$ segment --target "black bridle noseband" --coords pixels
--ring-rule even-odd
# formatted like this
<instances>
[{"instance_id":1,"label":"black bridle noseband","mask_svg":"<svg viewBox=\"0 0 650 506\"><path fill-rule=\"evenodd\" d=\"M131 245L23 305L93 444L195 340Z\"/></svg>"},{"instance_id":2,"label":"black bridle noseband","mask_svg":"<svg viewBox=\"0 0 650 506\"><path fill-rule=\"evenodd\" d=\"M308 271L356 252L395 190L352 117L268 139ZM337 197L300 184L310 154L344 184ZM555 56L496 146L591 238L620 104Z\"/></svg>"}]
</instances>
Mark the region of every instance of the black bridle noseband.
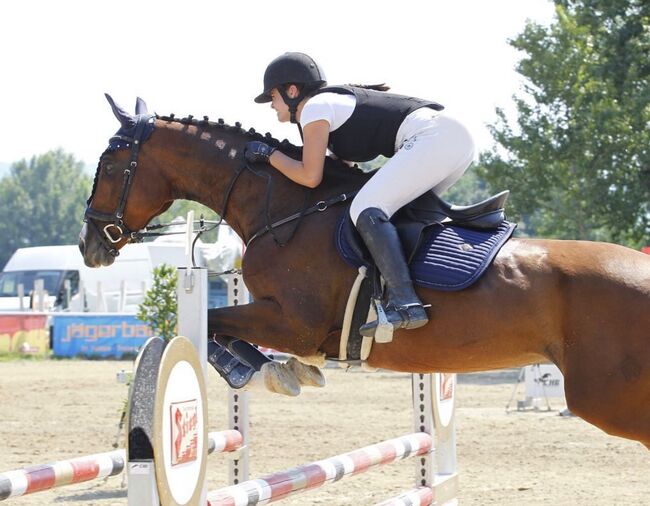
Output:
<instances>
[{"instance_id":1,"label":"black bridle noseband","mask_svg":"<svg viewBox=\"0 0 650 506\"><path fill-rule=\"evenodd\" d=\"M147 124L153 121L154 115L137 115L136 120L135 131L132 137L118 134L110 138L109 143L124 141L127 147L130 143L130 160L123 170L123 178L121 191L116 210L112 213L101 212L92 208L90 204L94 196L94 189L87 202L87 206L84 216L84 221L94 227L102 244L107 250L109 254L115 257L119 255L119 250L114 246L124 239L128 241L141 241L142 237L139 231L130 231L123 221L124 211L128 196L138 164L138 154ZM109 223L102 228L97 224L95 220ZM114 228L118 234L116 239L110 232Z\"/></svg>"}]
</instances>

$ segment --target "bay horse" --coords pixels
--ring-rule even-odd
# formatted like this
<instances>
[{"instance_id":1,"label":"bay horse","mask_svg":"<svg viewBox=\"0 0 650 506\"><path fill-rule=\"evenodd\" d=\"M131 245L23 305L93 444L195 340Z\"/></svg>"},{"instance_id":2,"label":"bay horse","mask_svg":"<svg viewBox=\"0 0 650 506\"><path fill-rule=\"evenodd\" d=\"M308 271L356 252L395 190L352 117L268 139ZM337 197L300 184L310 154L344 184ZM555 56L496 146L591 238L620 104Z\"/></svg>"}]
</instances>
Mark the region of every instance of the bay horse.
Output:
<instances>
[{"instance_id":1,"label":"bay horse","mask_svg":"<svg viewBox=\"0 0 650 506\"><path fill-rule=\"evenodd\" d=\"M297 227L290 223L248 242L270 222L296 213L308 200L309 205L362 186L369 176L328 158L323 183L309 192L269 166L256 165L254 170L245 169L243 153L247 141L263 138L260 134L224 124L188 118L148 116L148 131L139 143L124 134L112 139L118 146L101 154L84 226L80 234L80 248L88 267L111 265L117 250L127 243L133 230L141 229L178 199L198 201L221 215L248 246L243 257L243 278L255 301L249 304L208 310L209 332L233 336L248 342L304 357L322 354L336 358L346 299L358 272L341 259L334 243L335 226L347 207L342 205L304 216ZM482 278L466 290L449 292L417 288L421 301L431 304L429 324L419 329L396 331L393 342L374 345L367 362L373 367L412 373L447 372L473 372L549 361L557 365L564 375L567 406L572 412L610 434L639 441L650 448L650 256L618 245L598 242L513 238L502 248ZM134 117L108 99L124 130L143 127L146 108L139 100ZM300 156L299 149L266 136L265 140L291 156ZM282 245L293 231L291 240Z\"/></svg>"}]
</instances>

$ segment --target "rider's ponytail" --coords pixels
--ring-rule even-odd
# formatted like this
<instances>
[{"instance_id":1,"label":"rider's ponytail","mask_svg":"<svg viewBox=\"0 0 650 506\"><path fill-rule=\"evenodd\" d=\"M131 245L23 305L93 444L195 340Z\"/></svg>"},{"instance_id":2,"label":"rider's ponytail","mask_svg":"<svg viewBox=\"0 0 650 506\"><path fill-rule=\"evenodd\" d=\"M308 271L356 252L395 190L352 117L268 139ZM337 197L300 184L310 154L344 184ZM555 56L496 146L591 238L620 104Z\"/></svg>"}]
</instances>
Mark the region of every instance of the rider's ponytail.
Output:
<instances>
[{"instance_id":1,"label":"rider's ponytail","mask_svg":"<svg viewBox=\"0 0 650 506\"><path fill-rule=\"evenodd\" d=\"M380 84L365 85L359 84L349 84L349 87L350 86L378 91L383 91L383 92L387 91L391 88L384 83Z\"/></svg>"}]
</instances>

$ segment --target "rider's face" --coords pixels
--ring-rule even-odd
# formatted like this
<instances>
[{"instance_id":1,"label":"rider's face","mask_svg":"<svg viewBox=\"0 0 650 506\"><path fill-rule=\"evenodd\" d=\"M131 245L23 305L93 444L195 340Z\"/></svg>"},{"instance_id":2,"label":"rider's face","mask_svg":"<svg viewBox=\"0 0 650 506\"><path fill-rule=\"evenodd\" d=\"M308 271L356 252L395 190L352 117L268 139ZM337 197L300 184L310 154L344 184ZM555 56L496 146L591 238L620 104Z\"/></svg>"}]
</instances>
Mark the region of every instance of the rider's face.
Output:
<instances>
[{"instance_id":1,"label":"rider's face","mask_svg":"<svg viewBox=\"0 0 650 506\"><path fill-rule=\"evenodd\" d=\"M271 108L275 110L277 115L278 121L283 122L289 121L290 117L289 107L284 101L277 88L274 88L271 92L272 101L271 102Z\"/></svg>"},{"instance_id":2,"label":"rider's face","mask_svg":"<svg viewBox=\"0 0 650 506\"><path fill-rule=\"evenodd\" d=\"M277 88L274 88L271 92L272 101L271 102L271 107L275 110L277 115L278 121L282 122L286 122L290 121L290 115L289 106L285 102ZM287 90L287 95L292 98L298 97L298 88L294 85L290 85Z\"/></svg>"}]
</instances>

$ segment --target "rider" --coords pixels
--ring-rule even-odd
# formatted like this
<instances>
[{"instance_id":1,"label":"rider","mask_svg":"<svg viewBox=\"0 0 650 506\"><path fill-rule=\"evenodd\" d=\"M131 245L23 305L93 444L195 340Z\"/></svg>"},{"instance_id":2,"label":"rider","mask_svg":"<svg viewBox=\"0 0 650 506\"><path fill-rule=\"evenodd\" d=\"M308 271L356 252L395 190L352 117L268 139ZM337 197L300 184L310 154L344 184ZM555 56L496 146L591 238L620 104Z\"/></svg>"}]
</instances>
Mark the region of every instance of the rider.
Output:
<instances>
[{"instance_id":1,"label":"rider","mask_svg":"<svg viewBox=\"0 0 650 506\"><path fill-rule=\"evenodd\" d=\"M474 156L474 144L470 135L463 125L442 111L443 106L431 101L388 93L384 85L370 86L349 85L328 87L322 68L308 55L297 52L288 52L276 58L268 65L263 78L264 91L254 99L258 103L271 102L279 121L296 123L303 139L303 160L295 160L259 140L247 143L245 155L248 162L267 162L296 183L314 188L322 181L325 156L328 148L334 156L349 162L369 161L382 154L389 159L361 189L351 203L350 216L385 280L388 290L388 302L385 309L386 317L393 328L417 329L428 322L426 311L415 292L407 264L396 229L389 220L398 209L431 189L438 195L454 184L467 169ZM373 336L379 322L374 321L361 327L361 334Z\"/></svg>"}]
</instances>

